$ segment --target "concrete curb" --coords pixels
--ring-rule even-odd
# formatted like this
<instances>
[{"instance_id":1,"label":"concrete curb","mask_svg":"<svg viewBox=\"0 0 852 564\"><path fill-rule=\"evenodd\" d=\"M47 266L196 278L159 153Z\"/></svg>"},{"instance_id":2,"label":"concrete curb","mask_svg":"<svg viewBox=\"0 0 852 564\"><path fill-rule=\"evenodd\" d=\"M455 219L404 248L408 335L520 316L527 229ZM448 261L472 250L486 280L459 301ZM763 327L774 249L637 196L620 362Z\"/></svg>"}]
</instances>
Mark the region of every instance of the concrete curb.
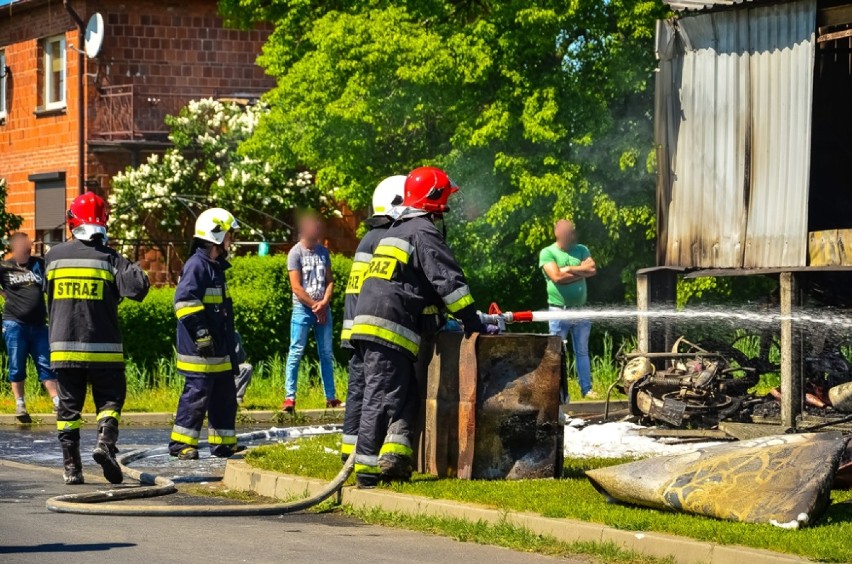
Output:
<instances>
[{"instance_id":1,"label":"concrete curb","mask_svg":"<svg viewBox=\"0 0 852 564\"><path fill-rule=\"evenodd\" d=\"M297 424L301 421L330 423L342 421L344 408L332 408L330 409L316 409L300 410L296 412L295 416L287 416L284 422ZM173 424L175 414L167 412L145 413L130 412L122 414L122 425L133 426L169 426ZM238 413L237 422L245 424L282 424L276 418L281 416L283 412L276 410L262 410L242 411ZM38 414L32 413L33 424L20 424L13 414L0 414L0 426L43 425L53 425L55 421L55 414ZM605 401L576 401L564 407L568 413L595 414L603 414L605 407ZM622 400L615 400L610 404L611 411L626 408L626 402ZM97 417L94 413L83 414L84 423L93 423Z\"/></svg>"},{"instance_id":2,"label":"concrete curb","mask_svg":"<svg viewBox=\"0 0 852 564\"><path fill-rule=\"evenodd\" d=\"M237 419L238 424L276 424L280 425L284 422L297 424L301 421L312 423L316 422L329 423L342 421L344 408L334 408L332 409L318 409L298 410L294 416L289 416L282 422L276 419L282 415L282 411L274 410L267 410L239 411ZM175 414L168 412L144 413L127 412L122 414L122 426L169 426L173 424ZM55 414L31 414L34 423L28 424L20 424L13 414L0 414L0 426L43 425L53 425L55 421ZM605 401L579 401L569 404L566 409L569 413L600 414L604 413ZM84 422L93 424L96 419L95 413L82 414ZM627 403L623 401L612 401L611 410L623 409Z\"/></svg>"},{"instance_id":3,"label":"concrete curb","mask_svg":"<svg viewBox=\"0 0 852 564\"><path fill-rule=\"evenodd\" d=\"M293 424L298 424L302 421L310 423L329 423L342 421L344 409L340 408L330 409L300 410L293 416L287 416L282 420L277 419L283 415L281 411L239 411L237 419L238 425L255 424L268 424L272 425ZM172 426L174 419L174 413L159 412L157 413L123 413L121 420L122 426ZM34 423L28 424L20 424L13 414L0 414L0 426L51 425L55 423L55 414L31 414ZM95 425L96 414L82 414L84 423Z\"/></svg>"},{"instance_id":4,"label":"concrete curb","mask_svg":"<svg viewBox=\"0 0 852 564\"><path fill-rule=\"evenodd\" d=\"M751 564L777 564L810 562L797 556L733 545L721 545L663 533L619 530L605 525L573 520L544 517L536 514L506 511L483 506L429 498L380 490L359 490L351 485L341 491L340 502L357 508L367 508L413 515L423 515L481 521L493 524L506 522L537 534L549 536L564 542L611 542L625 549L655 557L672 557L680 564L728 564L732 562L747 562ZM327 483L320 480L255 469L240 459L230 459L227 464L223 480L224 485L230 489L253 492L262 496L286 500L319 492Z\"/></svg>"}]
</instances>

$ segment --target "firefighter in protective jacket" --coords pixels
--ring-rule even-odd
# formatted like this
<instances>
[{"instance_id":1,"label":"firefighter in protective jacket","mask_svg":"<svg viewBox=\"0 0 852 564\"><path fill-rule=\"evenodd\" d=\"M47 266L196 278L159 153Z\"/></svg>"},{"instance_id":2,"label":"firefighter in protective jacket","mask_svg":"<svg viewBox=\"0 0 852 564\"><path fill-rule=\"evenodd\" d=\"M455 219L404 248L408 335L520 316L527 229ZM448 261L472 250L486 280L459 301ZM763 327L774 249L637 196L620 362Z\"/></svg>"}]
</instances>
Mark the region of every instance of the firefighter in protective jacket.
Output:
<instances>
[{"instance_id":1,"label":"firefighter in protective jacket","mask_svg":"<svg viewBox=\"0 0 852 564\"><path fill-rule=\"evenodd\" d=\"M233 233L239 226L233 215L220 207L204 211L197 219L189 258L185 264L175 294L175 310L177 318L177 370L185 379L185 386L180 398L169 446L170 454L184 460L197 460L200 431L206 414L208 418L208 438L211 454L218 457L230 457L236 450L235 422L237 410L235 380L238 364L235 354L236 346L233 307L225 282L225 272L230 266L226 259Z\"/></svg>"},{"instance_id":2,"label":"firefighter in protective jacket","mask_svg":"<svg viewBox=\"0 0 852 564\"><path fill-rule=\"evenodd\" d=\"M350 357L348 368L348 386L344 418L341 456L345 461L354 450L359 428L364 390L363 361L359 349L353 346L349 341L355 311L362 283L377 244L393 222L392 213L393 208L402 204L406 177L402 175L395 175L382 180L374 191L372 201L373 215L364 222L369 229L357 247L345 292L343 328L341 338L341 347L349 349Z\"/></svg>"},{"instance_id":3,"label":"firefighter in protective jacket","mask_svg":"<svg viewBox=\"0 0 852 564\"><path fill-rule=\"evenodd\" d=\"M101 465L106 479L113 484L122 483L122 472L115 458L119 419L126 395L123 349L117 311L119 301L126 297L140 302L149 290L149 280L142 270L106 246L108 209L103 199L91 192L76 197L68 211L68 224L73 236L71 240L53 247L46 256L51 364L57 376L59 401L57 423L64 461L64 480L66 484L83 484L80 448L81 411L86 397L87 385L91 384L97 415L98 433L96 446L92 454L95 461Z\"/></svg>"},{"instance_id":4,"label":"firefighter in protective jacket","mask_svg":"<svg viewBox=\"0 0 852 564\"><path fill-rule=\"evenodd\" d=\"M478 315L464 275L433 221L448 211L447 200L458 188L441 169L422 167L411 172L405 182L402 210L397 220L378 242L366 272L351 328L350 339L362 355L365 387L356 448L355 469L359 487L374 487L380 480L404 480L411 477L414 421L421 401L415 382L415 362L420 348L424 319L423 312L438 307L449 312L462 322L467 333L487 332Z\"/></svg>"}]
</instances>

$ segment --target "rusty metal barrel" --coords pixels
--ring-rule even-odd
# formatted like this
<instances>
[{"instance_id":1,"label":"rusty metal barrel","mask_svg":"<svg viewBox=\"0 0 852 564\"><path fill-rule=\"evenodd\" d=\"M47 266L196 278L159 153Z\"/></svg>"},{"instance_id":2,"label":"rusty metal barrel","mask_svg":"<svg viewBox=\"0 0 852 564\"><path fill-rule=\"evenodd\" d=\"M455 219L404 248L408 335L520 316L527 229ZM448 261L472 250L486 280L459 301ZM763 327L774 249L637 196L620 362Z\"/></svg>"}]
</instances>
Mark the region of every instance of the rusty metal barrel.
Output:
<instances>
[{"instance_id":1,"label":"rusty metal barrel","mask_svg":"<svg viewBox=\"0 0 852 564\"><path fill-rule=\"evenodd\" d=\"M562 468L563 428L559 420L560 384L564 379L565 364L562 343L558 337L527 334L510 334L466 338L458 333L439 333L427 370L422 362L426 374L424 410L421 414L423 431L419 452L418 470L441 477L456 477L464 479L524 479L558 477Z\"/></svg>"}]
</instances>

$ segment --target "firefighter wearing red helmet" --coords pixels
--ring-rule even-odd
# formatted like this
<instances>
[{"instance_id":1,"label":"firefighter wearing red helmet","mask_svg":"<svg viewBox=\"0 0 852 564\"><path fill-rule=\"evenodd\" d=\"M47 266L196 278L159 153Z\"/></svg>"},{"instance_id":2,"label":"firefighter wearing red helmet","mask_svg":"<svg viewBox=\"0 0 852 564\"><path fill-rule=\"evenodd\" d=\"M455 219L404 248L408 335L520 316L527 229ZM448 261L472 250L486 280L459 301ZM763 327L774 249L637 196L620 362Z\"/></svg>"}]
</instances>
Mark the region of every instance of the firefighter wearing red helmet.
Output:
<instances>
[{"instance_id":1,"label":"firefighter wearing red helmet","mask_svg":"<svg viewBox=\"0 0 852 564\"><path fill-rule=\"evenodd\" d=\"M421 400L415 380L415 362L419 353L426 322L431 316L422 314L436 308L447 311L462 322L467 334L488 331L479 318L465 276L433 221L448 211L448 198L459 189L442 170L430 166L413 170L406 178L402 208L397 220L378 242L366 272L349 335L351 343L359 348L363 362L364 391L361 418L355 449L355 469L358 486L362 488L375 487L379 481L407 480L411 477L415 422Z\"/></svg>"},{"instance_id":2,"label":"firefighter wearing red helmet","mask_svg":"<svg viewBox=\"0 0 852 564\"><path fill-rule=\"evenodd\" d=\"M55 246L47 253L46 262L51 365L57 376L59 401L57 423L64 461L64 480L66 484L83 484L80 448L81 411L85 400L87 385L91 384L97 415L97 441L92 457L102 467L105 478L112 483L122 483L121 469L115 459L118 425L126 394L122 337L119 329L117 307L122 297L142 301L148 292L149 282L145 272L107 246L108 205L96 194L89 192L76 197L68 210L67 219L72 235L71 240Z\"/></svg>"}]
</instances>

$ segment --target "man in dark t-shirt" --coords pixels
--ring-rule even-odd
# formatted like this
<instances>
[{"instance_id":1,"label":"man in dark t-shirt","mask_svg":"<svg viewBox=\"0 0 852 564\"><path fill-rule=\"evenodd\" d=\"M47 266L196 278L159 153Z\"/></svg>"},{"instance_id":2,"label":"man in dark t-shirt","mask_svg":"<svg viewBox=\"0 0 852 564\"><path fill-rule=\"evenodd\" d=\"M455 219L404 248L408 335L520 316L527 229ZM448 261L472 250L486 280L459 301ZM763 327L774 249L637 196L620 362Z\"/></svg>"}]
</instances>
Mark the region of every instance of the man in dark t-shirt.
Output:
<instances>
[{"instance_id":1,"label":"man in dark t-shirt","mask_svg":"<svg viewBox=\"0 0 852 564\"><path fill-rule=\"evenodd\" d=\"M43 259L31 256L32 243L26 233L18 232L10 237L11 256L0 263L0 285L5 301L2 317L2 330L8 357L9 378L16 401L16 416L20 422L30 422L25 400L25 383L27 358L31 357L35 363L38 377L54 401L54 411L58 402L56 378L50 367L50 349L46 322L47 316L45 301L45 263Z\"/></svg>"}]
</instances>

